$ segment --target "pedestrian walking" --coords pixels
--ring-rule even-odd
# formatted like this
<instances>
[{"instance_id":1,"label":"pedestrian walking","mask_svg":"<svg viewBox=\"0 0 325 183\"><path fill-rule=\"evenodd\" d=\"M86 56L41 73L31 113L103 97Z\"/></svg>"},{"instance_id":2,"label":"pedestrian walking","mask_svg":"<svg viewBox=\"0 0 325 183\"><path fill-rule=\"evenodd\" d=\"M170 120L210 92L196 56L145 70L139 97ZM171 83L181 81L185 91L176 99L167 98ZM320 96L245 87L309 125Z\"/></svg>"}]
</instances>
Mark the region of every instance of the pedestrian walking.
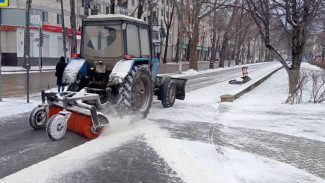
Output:
<instances>
[{"instance_id":1,"label":"pedestrian walking","mask_svg":"<svg viewBox=\"0 0 325 183\"><path fill-rule=\"evenodd\" d=\"M57 81L58 91L59 93L61 88L63 89L60 91L64 91L65 83L62 82L63 73L66 66L67 65L65 61L65 57L61 56L60 59L61 60L57 63L56 68L55 76L57 77Z\"/></svg>"}]
</instances>

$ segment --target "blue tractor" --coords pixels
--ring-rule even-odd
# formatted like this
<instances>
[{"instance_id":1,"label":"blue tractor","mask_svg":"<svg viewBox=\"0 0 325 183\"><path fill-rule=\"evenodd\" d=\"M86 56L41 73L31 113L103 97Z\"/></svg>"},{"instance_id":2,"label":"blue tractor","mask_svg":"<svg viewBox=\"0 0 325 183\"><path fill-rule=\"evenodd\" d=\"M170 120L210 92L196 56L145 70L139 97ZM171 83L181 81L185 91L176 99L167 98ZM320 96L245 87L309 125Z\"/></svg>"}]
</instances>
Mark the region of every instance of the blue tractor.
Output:
<instances>
[{"instance_id":1,"label":"blue tractor","mask_svg":"<svg viewBox=\"0 0 325 183\"><path fill-rule=\"evenodd\" d=\"M62 93L42 92L42 104L33 110L30 116L30 125L37 130L46 126L48 135L51 139L56 140L61 139L67 129L77 132L89 138L94 138L98 136L104 126L108 125L107 115L102 110L107 103L118 106L121 114L129 114L137 116L141 118L145 118L149 112L153 99L153 95L157 95L159 100L161 100L163 107L172 107L176 99L184 100L186 79L176 78L169 76L157 76L158 63L158 59L153 57L153 53L150 26L143 21L129 16L110 14L112 15L93 15L83 20L81 44L79 57L71 58L64 72L63 81L69 84L67 91Z\"/></svg>"}]
</instances>

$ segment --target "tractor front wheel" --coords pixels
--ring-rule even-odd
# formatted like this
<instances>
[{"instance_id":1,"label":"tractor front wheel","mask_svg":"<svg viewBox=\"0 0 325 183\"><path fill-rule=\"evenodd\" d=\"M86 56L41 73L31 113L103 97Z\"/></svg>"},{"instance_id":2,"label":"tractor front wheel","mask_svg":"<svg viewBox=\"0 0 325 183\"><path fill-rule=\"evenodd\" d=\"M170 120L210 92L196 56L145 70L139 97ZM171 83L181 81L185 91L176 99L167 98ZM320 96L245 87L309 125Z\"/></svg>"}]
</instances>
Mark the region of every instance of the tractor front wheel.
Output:
<instances>
[{"instance_id":1,"label":"tractor front wheel","mask_svg":"<svg viewBox=\"0 0 325 183\"><path fill-rule=\"evenodd\" d=\"M130 114L135 115L139 115L140 118L145 118L149 112L151 106L153 94L153 86L152 77L150 71L144 66L139 65L133 67L131 72L125 77L123 84L119 87L118 101L121 111Z\"/></svg>"}]
</instances>

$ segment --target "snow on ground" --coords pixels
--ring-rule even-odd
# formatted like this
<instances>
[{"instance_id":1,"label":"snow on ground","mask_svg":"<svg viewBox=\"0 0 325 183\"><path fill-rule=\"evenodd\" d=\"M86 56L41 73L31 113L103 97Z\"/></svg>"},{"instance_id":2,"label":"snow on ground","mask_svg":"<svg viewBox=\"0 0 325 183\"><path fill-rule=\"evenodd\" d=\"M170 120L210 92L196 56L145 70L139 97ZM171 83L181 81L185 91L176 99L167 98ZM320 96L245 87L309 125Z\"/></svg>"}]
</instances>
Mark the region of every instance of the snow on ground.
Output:
<instances>
[{"instance_id":1,"label":"snow on ground","mask_svg":"<svg viewBox=\"0 0 325 183\"><path fill-rule=\"evenodd\" d=\"M158 153L186 182L268 182L325 182L325 181L311 174L290 165L273 160L269 158L256 155L229 148L222 147L217 151L215 145L207 143L203 143L184 140L177 140L163 135L159 136L159 130L144 132L149 142ZM229 91L237 90L238 85L229 85L226 81L215 85L191 92L186 96L186 100L182 102L178 101L173 108L167 109L161 109L165 111L152 110L148 118L151 119L169 119L177 123L177 121L186 121L190 124L192 121L201 122L210 122L211 126L216 123L220 123L219 110L220 95L224 94ZM272 95L273 103L279 105L285 100L286 93L279 95L275 90L280 88L274 88L272 84L278 84L279 78L286 78L286 73L281 71L276 76L269 79L271 84L263 84L253 91L262 98L255 98L256 102L262 100L269 89L274 89ZM235 111L222 114L230 117L221 120L225 125L229 125L229 118L234 119L239 119L231 124L238 127L237 122L244 119ZM250 100L245 94L242 98L243 103L226 103L234 107L244 105L245 101L247 103L246 108L256 110ZM263 71L250 76L253 78L258 78ZM245 120L244 127L254 125L247 125L250 121ZM278 118L284 123L286 123L287 118ZM248 118L255 115L251 113L244 116ZM272 125L273 120L268 123L262 125ZM288 89L283 84L280 89ZM295 108L295 106L285 105L290 108ZM304 105L304 110L310 106ZM299 118L299 115L303 113L294 114ZM319 114L319 110L312 115ZM264 112L263 108L257 108ZM267 116L272 119L273 115Z\"/></svg>"},{"instance_id":2,"label":"snow on ground","mask_svg":"<svg viewBox=\"0 0 325 183\"><path fill-rule=\"evenodd\" d=\"M59 175L87 165L91 159L108 152L115 147L120 146L139 135L144 135L147 141L157 152L185 182L193 183L202 182L206 183L227 182L325 182L319 178L287 164L264 157L226 147L216 147L209 138L207 143L171 138L169 133L158 126L155 121L161 119L170 119L174 122L183 121L209 122L212 126L217 123L232 126L241 126L273 131L301 136L306 136L319 139L322 133L320 129L324 129L324 121L319 120L314 123L320 111L325 109L323 104L317 104L287 105L282 103L286 97L287 82L286 73L281 70L254 90L232 103L220 103L220 95L241 86L230 85L226 82L220 83L188 93L185 101L177 101L174 107L169 109L162 109L160 102L155 101L147 119L131 124L129 119L110 119L111 126L105 129L102 135L98 138L46 160L38 163L0 180L0 182L46 182ZM314 128L317 132L311 136L302 129ZM289 116L263 113L268 110ZM228 111L219 111L220 106L227 106ZM294 117L294 121L288 121L288 116ZM295 125L288 128L286 124ZM255 75L250 75L253 79ZM41 175L38 170L42 170Z\"/></svg>"},{"instance_id":3,"label":"snow on ground","mask_svg":"<svg viewBox=\"0 0 325 183\"><path fill-rule=\"evenodd\" d=\"M16 115L20 113L32 112L31 111L31 110L41 104L41 97L39 93L35 93L37 94L31 94L30 97L29 103L27 103L27 98L26 96L14 97L3 98L2 101L1 103L0 101L0 117L6 117ZM48 91L52 91L56 92L57 90L57 88L52 88Z\"/></svg>"},{"instance_id":4,"label":"snow on ground","mask_svg":"<svg viewBox=\"0 0 325 183\"><path fill-rule=\"evenodd\" d=\"M0 117L3 117L15 115L20 113L29 112L41 102L40 100L30 100L30 103L27 103L27 101L26 97L12 97L8 98L3 98L2 102L0 102Z\"/></svg>"},{"instance_id":5,"label":"snow on ground","mask_svg":"<svg viewBox=\"0 0 325 183\"><path fill-rule=\"evenodd\" d=\"M288 95L288 78L285 70L283 69L273 75L271 80L269 79L263 83L262 87L258 87L232 103L223 103L220 110L224 111L220 116L218 122L228 126L232 126L250 128L263 130L282 133L284 134L302 137L324 141L325 143L325 123L324 119L325 103L319 104L304 103L302 104L289 105L284 103ZM302 69L314 71L320 68L307 64L302 64Z\"/></svg>"},{"instance_id":6,"label":"snow on ground","mask_svg":"<svg viewBox=\"0 0 325 183\"><path fill-rule=\"evenodd\" d=\"M192 69L182 72L182 74L173 74L172 73L173 77L178 78L189 76L201 75L202 74L210 73L222 71L233 69L237 67L239 68L247 66L252 66L252 64L245 64L243 65L237 65L229 67L221 68L210 69L202 71L197 71ZM253 65L263 64L265 65L272 64L275 62L270 62L268 63L254 63ZM167 75L172 75L169 73L167 73ZM165 74L160 74L163 75Z\"/></svg>"}]
</instances>

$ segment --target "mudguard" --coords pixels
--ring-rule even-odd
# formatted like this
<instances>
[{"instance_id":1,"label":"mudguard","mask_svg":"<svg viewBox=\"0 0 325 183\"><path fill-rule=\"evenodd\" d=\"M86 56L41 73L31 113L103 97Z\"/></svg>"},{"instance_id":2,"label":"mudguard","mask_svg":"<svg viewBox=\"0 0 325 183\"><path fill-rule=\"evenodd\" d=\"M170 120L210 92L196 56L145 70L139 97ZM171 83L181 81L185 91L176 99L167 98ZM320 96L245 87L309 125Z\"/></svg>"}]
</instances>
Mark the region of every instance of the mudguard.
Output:
<instances>
[{"instance_id":1,"label":"mudguard","mask_svg":"<svg viewBox=\"0 0 325 183\"><path fill-rule=\"evenodd\" d=\"M109 83L112 85L120 84L123 83L124 79L127 74L131 72L134 65L147 65L149 68L149 59L147 58L135 58L133 59L123 59L117 62L112 71L109 77Z\"/></svg>"},{"instance_id":2,"label":"mudguard","mask_svg":"<svg viewBox=\"0 0 325 183\"><path fill-rule=\"evenodd\" d=\"M76 79L79 72L83 75L82 76L86 77L87 73L87 67L86 60L84 59L71 59L67 65L64 71L63 76L63 83L69 84L74 83Z\"/></svg>"}]
</instances>

